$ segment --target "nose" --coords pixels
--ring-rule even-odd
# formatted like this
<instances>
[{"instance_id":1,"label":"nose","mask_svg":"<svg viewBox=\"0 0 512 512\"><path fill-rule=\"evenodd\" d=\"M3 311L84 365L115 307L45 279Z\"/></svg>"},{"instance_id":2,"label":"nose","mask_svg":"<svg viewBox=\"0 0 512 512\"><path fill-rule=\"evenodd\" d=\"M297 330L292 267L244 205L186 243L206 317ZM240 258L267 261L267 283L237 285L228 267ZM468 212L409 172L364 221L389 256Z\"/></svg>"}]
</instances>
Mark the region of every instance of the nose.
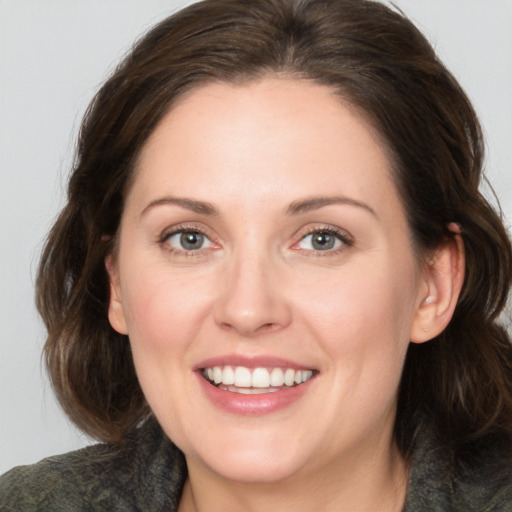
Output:
<instances>
[{"instance_id":1,"label":"nose","mask_svg":"<svg viewBox=\"0 0 512 512\"><path fill-rule=\"evenodd\" d=\"M252 254L253 255L241 255L234 261L230 265L223 276L214 310L214 316L216 323L224 329L235 331L245 337L255 337L263 333L275 332L286 327L291 322L291 313L283 283L282 272L266 258Z\"/></svg>"}]
</instances>

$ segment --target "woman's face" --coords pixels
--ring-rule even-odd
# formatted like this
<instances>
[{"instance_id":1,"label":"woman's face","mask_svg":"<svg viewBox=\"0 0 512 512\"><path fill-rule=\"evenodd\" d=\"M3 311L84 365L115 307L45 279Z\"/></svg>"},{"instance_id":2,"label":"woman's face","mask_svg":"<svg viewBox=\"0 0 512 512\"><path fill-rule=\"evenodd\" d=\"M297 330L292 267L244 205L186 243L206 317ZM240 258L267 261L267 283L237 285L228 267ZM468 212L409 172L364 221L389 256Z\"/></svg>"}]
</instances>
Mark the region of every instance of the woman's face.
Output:
<instances>
[{"instance_id":1,"label":"woman's face","mask_svg":"<svg viewBox=\"0 0 512 512\"><path fill-rule=\"evenodd\" d=\"M395 186L384 147L369 126L326 87L299 80L269 78L243 85L210 84L194 91L175 106L155 130L143 150L123 214L115 263L108 261L112 290L109 316L113 327L129 336L138 377L149 404L168 436L183 450L190 465L239 481L273 481L375 456L390 447L401 370L417 312L428 291L415 255L403 208Z\"/></svg>"}]
</instances>

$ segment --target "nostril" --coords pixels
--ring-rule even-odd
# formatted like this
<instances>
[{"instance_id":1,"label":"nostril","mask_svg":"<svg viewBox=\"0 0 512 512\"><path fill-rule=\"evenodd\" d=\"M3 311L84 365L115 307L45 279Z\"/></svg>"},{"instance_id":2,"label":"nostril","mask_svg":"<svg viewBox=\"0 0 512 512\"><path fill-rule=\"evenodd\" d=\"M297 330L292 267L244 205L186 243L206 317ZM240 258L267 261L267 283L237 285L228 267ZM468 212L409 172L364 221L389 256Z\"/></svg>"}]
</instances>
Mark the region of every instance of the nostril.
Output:
<instances>
[{"instance_id":1,"label":"nostril","mask_svg":"<svg viewBox=\"0 0 512 512\"><path fill-rule=\"evenodd\" d=\"M267 332L268 333L279 330L281 326L277 323L269 322L270 323L265 323L254 328L243 328L243 326L238 326L229 322L220 322L219 324L221 328L227 331L238 331L246 335L255 335Z\"/></svg>"},{"instance_id":2,"label":"nostril","mask_svg":"<svg viewBox=\"0 0 512 512\"><path fill-rule=\"evenodd\" d=\"M278 324L272 323L267 323L260 326L259 330L275 330L279 328Z\"/></svg>"},{"instance_id":3,"label":"nostril","mask_svg":"<svg viewBox=\"0 0 512 512\"><path fill-rule=\"evenodd\" d=\"M227 322L222 322L219 324L222 329L229 330L233 330L234 328L234 326Z\"/></svg>"}]
</instances>

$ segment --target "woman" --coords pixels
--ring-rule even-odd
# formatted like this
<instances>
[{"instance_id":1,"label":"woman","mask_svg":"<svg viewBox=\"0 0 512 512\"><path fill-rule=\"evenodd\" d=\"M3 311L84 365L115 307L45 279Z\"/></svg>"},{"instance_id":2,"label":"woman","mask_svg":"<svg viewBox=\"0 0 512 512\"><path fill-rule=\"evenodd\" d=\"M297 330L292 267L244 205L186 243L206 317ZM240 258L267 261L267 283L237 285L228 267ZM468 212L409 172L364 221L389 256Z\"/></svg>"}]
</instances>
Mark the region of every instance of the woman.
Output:
<instances>
[{"instance_id":1,"label":"woman","mask_svg":"<svg viewBox=\"0 0 512 512\"><path fill-rule=\"evenodd\" d=\"M38 307L49 331L45 354L54 387L65 411L84 432L106 443L9 472L0 481L0 495L8 507L24 510L380 510L507 510L511 509L512 359L509 335L495 320L505 305L511 282L512 250L500 218L478 192L483 155L481 131L469 100L410 21L379 3L356 0L210 0L189 7L155 27L137 45L96 96L84 120L67 202L49 237L38 274Z\"/></svg>"}]
</instances>

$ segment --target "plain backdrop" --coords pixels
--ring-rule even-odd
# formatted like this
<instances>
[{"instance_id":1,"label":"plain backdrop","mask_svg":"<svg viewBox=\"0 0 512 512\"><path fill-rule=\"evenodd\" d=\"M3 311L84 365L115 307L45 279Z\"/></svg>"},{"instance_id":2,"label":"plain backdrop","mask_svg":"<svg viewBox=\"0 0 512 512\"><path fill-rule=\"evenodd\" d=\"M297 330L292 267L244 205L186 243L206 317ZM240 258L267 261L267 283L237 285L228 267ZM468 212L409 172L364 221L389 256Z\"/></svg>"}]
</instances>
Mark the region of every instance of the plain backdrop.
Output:
<instances>
[{"instance_id":1,"label":"plain backdrop","mask_svg":"<svg viewBox=\"0 0 512 512\"><path fill-rule=\"evenodd\" d=\"M42 241L63 201L63 192L71 163L76 132L86 106L115 63L122 57L136 37L156 22L189 2L181 0L0 0L0 474L14 465L31 463L47 456L71 450L91 442L70 425L56 404L41 364L41 351L45 332L35 312L33 282ZM512 0L395 0L396 4L414 20L434 45L443 60L459 80L473 101L486 131L488 149L487 174L499 196L507 218L512 220Z\"/></svg>"}]
</instances>

